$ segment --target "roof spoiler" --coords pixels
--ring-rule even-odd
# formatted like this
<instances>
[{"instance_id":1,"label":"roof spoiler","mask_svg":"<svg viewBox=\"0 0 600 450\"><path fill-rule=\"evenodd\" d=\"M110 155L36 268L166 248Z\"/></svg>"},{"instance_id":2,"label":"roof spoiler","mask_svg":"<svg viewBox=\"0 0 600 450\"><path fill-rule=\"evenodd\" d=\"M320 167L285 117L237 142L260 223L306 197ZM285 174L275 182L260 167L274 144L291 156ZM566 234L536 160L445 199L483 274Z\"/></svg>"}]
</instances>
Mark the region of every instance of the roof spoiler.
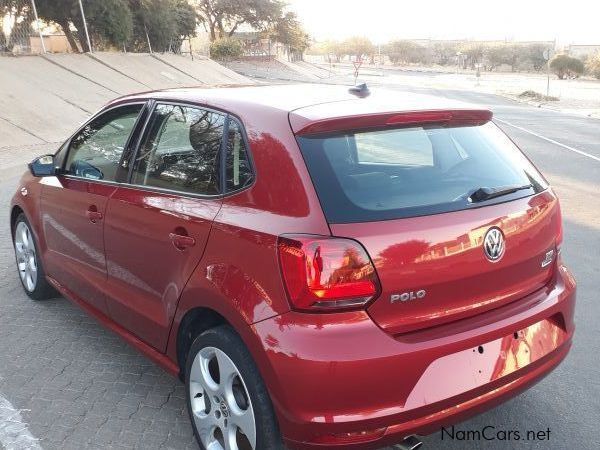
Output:
<instances>
[{"instance_id":1,"label":"roof spoiler","mask_svg":"<svg viewBox=\"0 0 600 450\"><path fill-rule=\"evenodd\" d=\"M361 130L373 128L397 127L430 124L438 124L448 126L482 125L492 120L492 112L488 110L470 109L457 109L455 110L435 110L379 113L363 115L338 117L310 122L297 131L295 135L310 135L336 132L340 131Z\"/></svg>"}]
</instances>

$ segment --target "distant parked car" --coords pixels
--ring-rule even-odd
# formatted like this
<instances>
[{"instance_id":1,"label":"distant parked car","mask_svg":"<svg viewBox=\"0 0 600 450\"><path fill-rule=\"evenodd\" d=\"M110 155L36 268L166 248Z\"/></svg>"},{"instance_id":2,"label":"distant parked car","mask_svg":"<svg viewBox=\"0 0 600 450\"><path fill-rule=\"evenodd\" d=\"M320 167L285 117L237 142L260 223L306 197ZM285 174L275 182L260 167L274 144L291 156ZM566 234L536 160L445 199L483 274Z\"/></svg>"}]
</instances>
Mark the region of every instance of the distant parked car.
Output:
<instances>
[{"instance_id":1,"label":"distant parked car","mask_svg":"<svg viewBox=\"0 0 600 450\"><path fill-rule=\"evenodd\" d=\"M535 167L493 123L489 111L419 95L306 85L156 91L114 100L67 140L56 153L35 159L21 180L11 205L11 226L19 275L26 293L36 301L62 293L186 384L187 402L194 433L205 449L376 448L395 443L415 448L421 444L414 435L428 433L494 406L538 381L562 361L572 344L575 281L561 260L562 226L558 199Z\"/></svg>"}]
</instances>

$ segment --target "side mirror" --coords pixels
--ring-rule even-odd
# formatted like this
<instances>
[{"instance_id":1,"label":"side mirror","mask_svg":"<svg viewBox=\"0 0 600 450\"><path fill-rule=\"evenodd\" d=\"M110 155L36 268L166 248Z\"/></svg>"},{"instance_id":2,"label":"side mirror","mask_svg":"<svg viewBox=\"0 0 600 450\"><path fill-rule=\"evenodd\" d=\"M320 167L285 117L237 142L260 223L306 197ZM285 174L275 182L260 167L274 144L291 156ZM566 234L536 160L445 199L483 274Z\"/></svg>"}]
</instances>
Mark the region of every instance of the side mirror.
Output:
<instances>
[{"instance_id":1,"label":"side mirror","mask_svg":"<svg viewBox=\"0 0 600 450\"><path fill-rule=\"evenodd\" d=\"M29 169L33 176L39 177L52 176L56 175L57 171L54 161L54 155L43 155L33 160L29 165Z\"/></svg>"}]
</instances>

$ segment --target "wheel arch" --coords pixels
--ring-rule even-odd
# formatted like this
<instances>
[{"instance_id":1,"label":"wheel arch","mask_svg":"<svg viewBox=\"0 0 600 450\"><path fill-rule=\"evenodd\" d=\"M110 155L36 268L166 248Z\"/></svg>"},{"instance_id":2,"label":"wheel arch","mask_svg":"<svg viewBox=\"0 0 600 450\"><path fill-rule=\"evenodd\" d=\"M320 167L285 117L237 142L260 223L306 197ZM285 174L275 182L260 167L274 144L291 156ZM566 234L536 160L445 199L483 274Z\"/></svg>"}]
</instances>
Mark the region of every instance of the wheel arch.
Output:
<instances>
[{"instance_id":1,"label":"wheel arch","mask_svg":"<svg viewBox=\"0 0 600 450\"><path fill-rule=\"evenodd\" d=\"M231 325L223 315L208 307L196 307L187 311L181 320L177 330L176 343L176 350L177 364L179 368L179 377L183 380L188 353L191 346L196 337L205 331L220 325Z\"/></svg>"},{"instance_id":2,"label":"wheel arch","mask_svg":"<svg viewBox=\"0 0 600 450\"><path fill-rule=\"evenodd\" d=\"M11 211L10 220L11 234L14 238L14 230L17 218L20 214L26 214L21 206L17 204L18 205L13 205Z\"/></svg>"}]
</instances>

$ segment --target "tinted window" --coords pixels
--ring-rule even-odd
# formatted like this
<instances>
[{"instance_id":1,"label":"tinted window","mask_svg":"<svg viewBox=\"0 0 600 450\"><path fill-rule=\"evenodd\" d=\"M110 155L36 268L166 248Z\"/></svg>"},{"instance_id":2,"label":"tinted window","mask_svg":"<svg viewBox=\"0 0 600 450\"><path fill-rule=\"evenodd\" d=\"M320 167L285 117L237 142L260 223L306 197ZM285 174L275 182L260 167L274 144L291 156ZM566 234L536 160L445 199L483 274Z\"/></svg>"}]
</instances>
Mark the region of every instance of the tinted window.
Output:
<instances>
[{"instance_id":1,"label":"tinted window","mask_svg":"<svg viewBox=\"0 0 600 450\"><path fill-rule=\"evenodd\" d=\"M253 174L245 141L243 138L241 127L236 121L231 120L229 124L228 131L227 149L226 158L226 182L227 192L229 192L241 189L251 184L253 180Z\"/></svg>"},{"instance_id":2,"label":"tinted window","mask_svg":"<svg viewBox=\"0 0 600 450\"><path fill-rule=\"evenodd\" d=\"M329 222L335 223L371 221L431 214L458 210L483 205L471 201L470 196L476 190L483 187L494 188L510 186L532 186L507 195L487 200L486 204L519 198L546 189L545 181L532 165L508 138L492 122L481 126L408 128L351 133L321 137L299 137L299 143Z\"/></svg>"},{"instance_id":3,"label":"tinted window","mask_svg":"<svg viewBox=\"0 0 600 450\"><path fill-rule=\"evenodd\" d=\"M222 141L225 115L193 107L159 104L155 109L148 128L147 136L135 160L132 182L136 184L198 194L210 195L219 194L219 167L218 156Z\"/></svg>"},{"instance_id":4,"label":"tinted window","mask_svg":"<svg viewBox=\"0 0 600 450\"><path fill-rule=\"evenodd\" d=\"M123 173L122 169L126 168L126 162L122 161L123 152L143 105L128 105L113 109L101 115L89 123L71 140L65 168L69 174L86 178L114 181Z\"/></svg>"}]
</instances>

